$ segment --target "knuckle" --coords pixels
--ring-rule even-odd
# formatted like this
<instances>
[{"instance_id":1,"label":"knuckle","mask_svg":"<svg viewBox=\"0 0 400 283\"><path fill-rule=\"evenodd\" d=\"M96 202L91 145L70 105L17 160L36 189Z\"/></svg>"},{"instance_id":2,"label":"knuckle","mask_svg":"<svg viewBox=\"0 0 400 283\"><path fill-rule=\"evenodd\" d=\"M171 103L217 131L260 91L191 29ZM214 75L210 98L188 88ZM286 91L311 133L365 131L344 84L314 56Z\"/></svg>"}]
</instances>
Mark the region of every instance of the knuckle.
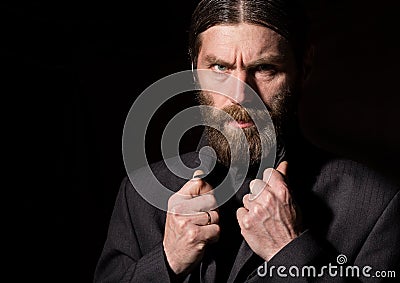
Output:
<instances>
[{"instance_id":1,"label":"knuckle","mask_svg":"<svg viewBox=\"0 0 400 283\"><path fill-rule=\"evenodd\" d=\"M287 187L284 185L279 185L276 189L276 191L275 192L277 197L281 199L284 198L286 198L288 192L287 191Z\"/></svg>"},{"instance_id":2,"label":"knuckle","mask_svg":"<svg viewBox=\"0 0 400 283\"><path fill-rule=\"evenodd\" d=\"M185 207L184 203L175 203L172 207L172 211L176 213L183 213L184 211L184 205Z\"/></svg>"},{"instance_id":3,"label":"knuckle","mask_svg":"<svg viewBox=\"0 0 400 283\"><path fill-rule=\"evenodd\" d=\"M244 217L243 217L242 221L243 227L246 229L250 229L252 225L252 223L251 218L247 216L246 216Z\"/></svg>"},{"instance_id":4,"label":"knuckle","mask_svg":"<svg viewBox=\"0 0 400 283\"><path fill-rule=\"evenodd\" d=\"M212 195L206 194L199 197L198 198L199 202L200 200L203 205L202 206L202 210L212 210L216 208L217 207L217 203L216 198Z\"/></svg>"},{"instance_id":5,"label":"knuckle","mask_svg":"<svg viewBox=\"0 0 400 283\"><path fill-rule=\"evenodd\" d=\"M221 231L221 229L219 225L216 225L216 235L220 235Z\"/></svg>"},{"instance_id":6,"label":"knuckle","mask_svg":"<svg viewBox=\"0 0 400 283\"><path fill-rule=\"evenodd\" d=\"M213 208L217 206L217 202L215 196L210 194L206 194L208 195L205 195L208 205L212 207Z\"/></svg>"},{"instance_id":7,"label":"knuckle","mask_svg":"<svg viewBox=\"0 0 400 283\"><path fill-rule=\"evenodd\" d=\"M188 242L193 244L193 243L197 242L197 239L199 232L197 228L191 228L193 229L189 229L186 234L188 241Z\"/></svg>"},{"instance_id":8,"label":"knuckle","mask_svg":"<svg viewBox=\"0 0 400 283\"><path fill-rule=\"evenodd\" d=\"M168 199L168 203L167 204L169 209L170 209L176 205L176 197L177 196L173 195Z\"/></svg>"},{"instance_id":9,"label":"knuckle","mask_svg":"<svg viewBox=\"0 0 400 283\"><path fill-rule=\"evenodd\" d=\"M271 207L273 203L273 196L272 192L268 191L268 192L265 197L265 201L264 206L267 207Z\"/></svg>"},{"instance_id":10,"label":"knuckle","mask_svg":"<svg viewBox=\"0 0 400 283\"><path fill-rule=\"evenodd\" d=\"M259 204L258 203L253 206L253 211L254 215L258 217L262 217L264 214L264 207L263 207Z\"/></svg>"},{"instance_id":11,"label":"knuckle","mask_svg":"<svg viewBox=\"0 0 400 283\"><path fill-rule=\"evenodd\" d=\"M221 231L221 229L219 225L215 225L215 229L213 234L212 237L219 236Z\"/></svg>"},{"instance_id":12,"label":"knuckle","mask_svg":"<svg viewBox=\"0 0 400 283\"><path fill-rule=\"evenodd\" d=\"M197 243L195 246L196 251L199 252L203 251L206 245L206 242L202 242L204 241Z\"/></svg>"},{"instance_id":13,"label":"knuckle","mask_svg":"<svg viewBox=\"0 0 400 283\"><path fill-rule=\"evenodd\" d=\"M219 225L212 225L214 226L211 232L206 236L204 240L207 242L219 238L220 232L221 231Z\"/></svg>"},{"instance_id":14,"label":"knuckle","mask_svg":"<svg viewBox=\"0 0 400 283\"><path fill-rule=\"evenodd\" d=\"M282 180L282 181L279 182L279 187L286 192L290 191L289 190L286 182Z\"/></svg>"},{"instance_id":15,"label":"knuckle","mask_svg":"<svg viewBox=\"0 0 400 283\"><path fill-rule=\"evenodd\" d=\"M269 186L269 189L272 194L278 197L280 197L285 196L289 194L289 190L286 183L283 181L280 180L273 183L273 184Z\"/></svg>"},{"instance_id":16,"label":"knuckle","mask_svg":"<svg viewBox=\"0 0 400 283\"><path fill-rule=\"evenodd\" d=\"M188 219L186 218L181 217L176 220L176 225L180 230L184 230L187 227L188 223Z\"/></svg>"},{"instance_id":17,"label":"knuckle","mask_svg":"<svg viewBox=\"0 0 400 283\"><path fill-rule=\"evenodd\" d=\"M213 213L213 222L215 223L219 223L219 216L218 212L214 211L213 211L212 215Z\"/></svg>"}]
</instances>

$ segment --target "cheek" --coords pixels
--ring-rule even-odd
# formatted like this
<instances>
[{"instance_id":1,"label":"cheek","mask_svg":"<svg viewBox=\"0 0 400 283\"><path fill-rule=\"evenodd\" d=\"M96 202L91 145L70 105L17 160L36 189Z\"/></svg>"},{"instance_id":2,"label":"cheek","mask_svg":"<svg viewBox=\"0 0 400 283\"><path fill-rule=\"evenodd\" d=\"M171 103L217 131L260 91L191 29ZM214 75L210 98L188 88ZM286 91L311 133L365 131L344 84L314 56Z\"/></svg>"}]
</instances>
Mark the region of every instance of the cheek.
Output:
<instances>
[{"instance_id":1,"label":"cheek","mask_svg":"<svg viewBox=\"0 0 400 283\"><path fill-rule=\"evenodd\" d=\"M223 95L215 93L208 93L208 97L210 98L213 103L213 106L219 109L221 109L232 104L231 100L227 97Z\"/></svg>"},{"instance_id":2,"label":"cheek","mask_svg":"<svg viewBox=\"0 0 400 283\"><path fill-rule=\"evenodd\" d=\"M286 76L280 76L282 77L277 77L277 78L268 82L261 81L257 81L257 87L259 91L259 95L263 101L263 102L268 104L269 103L287 88L287 81Z\"/></svg>"}]
</instances>

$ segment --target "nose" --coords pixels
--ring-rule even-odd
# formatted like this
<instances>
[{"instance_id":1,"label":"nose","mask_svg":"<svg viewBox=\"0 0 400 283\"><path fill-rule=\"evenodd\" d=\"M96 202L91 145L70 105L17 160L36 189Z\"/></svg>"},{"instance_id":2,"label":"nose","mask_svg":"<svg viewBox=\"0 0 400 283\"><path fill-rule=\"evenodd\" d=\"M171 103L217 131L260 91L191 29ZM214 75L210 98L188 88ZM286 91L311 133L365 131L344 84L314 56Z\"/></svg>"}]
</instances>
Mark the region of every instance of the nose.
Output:
<instances>
[{"instance_id":1,"label":"nose","mask_svg":"<svg viewBox=\"0 0 400 283\"><path fill-rule=\"evenodd\" d=\"M232 94L232 99L233 99L235 103L242 105L250 102L253 100L254 92L251 88L251 78L247 71L243 70L239 70L233 75L232 76L232 87L233 85Z\"/></svg>"}]
</instances>

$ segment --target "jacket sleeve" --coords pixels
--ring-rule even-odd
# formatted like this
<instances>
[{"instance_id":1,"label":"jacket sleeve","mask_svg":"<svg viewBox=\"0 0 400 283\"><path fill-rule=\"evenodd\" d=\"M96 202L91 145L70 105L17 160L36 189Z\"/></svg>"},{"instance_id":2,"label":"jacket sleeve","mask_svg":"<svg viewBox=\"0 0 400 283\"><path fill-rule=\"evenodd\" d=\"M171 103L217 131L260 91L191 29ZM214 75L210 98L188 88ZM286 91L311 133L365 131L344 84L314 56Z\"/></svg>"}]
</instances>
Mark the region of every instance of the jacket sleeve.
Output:
<instances>
[{"instance_id":1,"label":"jacket sleeve","mask_svg":"<svg viewBox=\"0 0 400 283\"><path fill-rule=\"evenodd\" d=\"M383 212L368 236L356 258L354 264L360 267L369 266L372 268L368 273L375 282L387 282L388 279L394 276L398 279L400 276L400 208L400 192L398 192Z\"/></svg>"},{"instance_id":2,"label":"jacket sleeve","mask_svg":"<svg viewBox=\"0 0 400 283\"><path fill-rule=\"evenodd\" d=\"M264 263L264 265L253 272L253 273L249 278L248 282L260 282L294 282L298 283L305 282L315 282L309 278L301 276L301 270L303 266L315 266L318 270L317 266L329 261L333 254L333 251L326 245L315 237L310 230L305 230L299 237L292 241L280 251L269 261ZM292 266L298 267L293 269Z\"/></svg>"},{"instance_id":3,"label":"jacket sleeve","mask_svg":"<svg viewBox=\"0 0 400 283\"><path fill-rule=\"evenodd\" d=\"M171 282L168 268L161 240L150 252L142 255L141 247L136 235L134 226L132 222L127 194L129 179L126 177L123 181L117 196L113 212L111 217L106 241L95 270L94 275L94 283L107 282Z\"/></svg>"},{"instance_id":4,"label":"jacket sleeve","mask_svg":"<svg viewBox=\"0 0 400 283\"><path fill-rule=\"evenodd\" d=\"M339 266L338 261L339 254L329 247L329 245L319 240L308 230L287 245L268 262L259 268L258 272L254 271L249 277L247 282L275 282L335 282L386 282L390 279L395 280L400 274L400 226L398 225L400 214L400 192L398 192L389 203L366 238L360 250L357 254L354 261L343 265L343 269L348 266L355 267L359 270L359 275L353 277L350 269L348 276L339 276L339 268L337 275L332 275L328 272L328 268L322 269L321 268L330 264L335 266ZM302 267L310 267L312 266L316 268L316 276L302 276ZM295 265L300 271L299 276L296 276L297 269L293 267L290 275L290 268ZM278 274L278 267L281 267L281 271L282 277ZM309 268L304 271L308 274ZM259 277L259 273L263 275Z\"/></svg>"}]
</instances>

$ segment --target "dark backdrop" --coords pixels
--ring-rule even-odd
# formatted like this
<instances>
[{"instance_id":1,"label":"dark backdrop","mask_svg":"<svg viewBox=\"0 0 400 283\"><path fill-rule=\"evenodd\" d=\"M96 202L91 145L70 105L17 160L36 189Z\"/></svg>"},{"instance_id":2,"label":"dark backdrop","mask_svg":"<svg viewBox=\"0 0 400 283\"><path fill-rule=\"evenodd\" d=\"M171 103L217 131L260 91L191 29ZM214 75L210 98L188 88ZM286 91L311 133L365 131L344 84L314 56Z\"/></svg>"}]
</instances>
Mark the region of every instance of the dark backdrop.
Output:
<instances>
[{"instance_id":1,"label":"dark backdrop","mask_svg":"<svg viewBox=\"0 0 400 283\"><path fill-rule=\"evenodd\" d=\"M52 150L52 165L58 180L51 195L46 198L52 204L39 215L49 219L54 234L69 235L59 242L51 241L52 252L44 262L51 263L53 273L63 275L52 282L59 282L68 277L74 277L67 282L91 282L95 266L105 240L109 220L120 183L125 174L121 149L123 125L127 114L136 97L150 84L165 76L190 67L187 54L187 32L191 10L197 1L182 1L98 2L52 2L36 1L9 8L11 45L6 53L23 68L14 68L26 75L23 81L16 79L28 89L37 88L44 99L37 101L53 109L43 119L51 125L54 120L63 124L61 132L50 127L50 138L43 142ZM308 90L300 103L301 123L305 134L315 144L368 164L398 180L399 136L399 101L398 85L399 47L396 39L398 26L396 13L400 7L394 2L380 6L370 1L327 1L307 0L314 23L313 29L316 44L315 65ZM189 100L167 105L159 115L159 122L150 133L150 160L157 160L159 156L158 144L159 132L174 112L194 103ZM68 266L57 262L54 254L63 255L67 250L73 254ZM36 206L32 194L25 194L24 203L28 209ZM76 239L80 243L71 250L67 249ZM31 262L36 259L36 254L27 256ZM33 231L36 225L25 224Z\"/></svg>"}]
</instances>

